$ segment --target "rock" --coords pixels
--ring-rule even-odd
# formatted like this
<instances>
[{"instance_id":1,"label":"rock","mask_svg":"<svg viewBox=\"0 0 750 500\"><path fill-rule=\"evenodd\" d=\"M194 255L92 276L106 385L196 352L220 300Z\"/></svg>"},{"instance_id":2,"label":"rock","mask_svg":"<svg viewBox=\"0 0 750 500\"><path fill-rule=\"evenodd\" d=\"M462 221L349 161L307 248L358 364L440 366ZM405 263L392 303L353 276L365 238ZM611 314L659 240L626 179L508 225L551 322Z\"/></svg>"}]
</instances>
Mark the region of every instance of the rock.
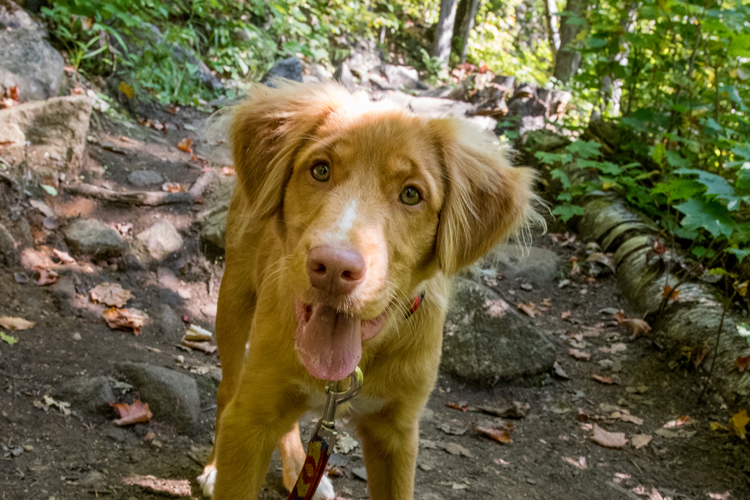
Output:
<instances>
[{"instance_id":1,"label":"rock","mask_svg":"<svg viewBox=\"0 0 750 500\"><path fill-rule=\"evenodd\" d=\"M168 304L162 304L159 310L158 316L161 334L165 337L172 339L179 339L185 331L185 326L181 319Z\"/></svg>"},{"instance_id":2,"label":"rock","mask_svg":"<svg viewBox=\"0 0 750 500\"><path fill-rule=\"evenodd\" d=\"M356 93L357 87L354 78L351 71L349 67L346 63L342 63L342 64L339 68L334 75L334 78L340 82L350 93Z\"/></svg>"},{"instance_id":3,"label":"rock","mask_svg":"<svg viewBox=\"0 0 750 500\"><path fill-rule=\"evenodd\" d=\"M291 57L277 62L274 65L263 78L261 82L270 87L276 87L271 80L275 78L281 78L298 82L302 82L302 63L297 57Z\"/></svg>"},{"instance_id":4,"label":"rock","mask_svg":"<svg viewBox=\"0 0 750 500\"><path fill-rule=\"evenodd\" d=\"M174 426L179 433L192 434L197 430L200 412L200 398L197 384L195 380L186 374L162 367L141 363L118 363L114 367L125 376L138 392L142 401L148 403L155 420Z\"/></svg>"},{"instance_id":5,"label":"rock","mask_svg":"<svg viewBox=\"0 0 750 500\"><path fill-rule=\"evenodd\" d=\"M71 223L66 229L64 234L66 243L73 252L78 255L86 255L98 260L111 258L120 256L123 252L126 246L124 242L117 231L100 221L95 219L78 219Z\"/></svg>"},{"instance_id":6,"label":"rock","mask_svg":"<svg viewBox=\"0 0 750 500\"><path fill-rule=\"evenodd\" d=\"M475 110L475 106L469 103L431 97L418 97L397 91L382 93L382 96L393 102L411 110L417 114L433 117L452 116L462 118Z\"/></svg>"},{"instance_id":7,"label":"rock","mask_svg":"<svg viewBox=\"0 0 750 500\"><path fill-rule=\"evenodd\" d=\"M518 86L513 98L508 101L508 118L514 117L519 121L518 132L522 135L534 130L546 128L545 120L555 120L565 114L566 107L571 97L570 92L553 89L537 88L528 84Z\"/></svg>"},{"instance_id":8,"label":"rock","mask_svg":"<svg viewBox=\"0 0 750 500\"><path fill-rule=\"evenodd\" d=\"M113 411L109 404L116 401L112 386L108 378L103 376L96 376L94 377L78 377L64 382L55 392L55 397L70 403L73 409L80 414L111 416Z\"/></svg>"},{"instance_id":9,"label":"rock","mask_svg":"<svg viewBox=\"0 0 750 500\"><path fill-rule=\"evenodd\" d=\"M378 48L376 43L371 40L360 39L353 46L350 54L344 62L352 72L356 74L363 80L367 77L369 73L382 66L385 61L382 53Z\"/></svg>"},{"instance_id":10,"label":"rock","mask_svg":"<svg viewBox=\"0 0 750 500\"><path fill-rule=\"evenodd\" d=\"M226 219L230 202L236 183L236 177L219 178L210 195L205 201L205 209L197 215L197 219L201 226L200 238L203 247L207 246L222 250L225 248L226 226Z\"/></svg>"},{"instance_id":11,"label":"rock","mask_svg":"<svg viewBox=\"0 0 750 500\"><path fill-rule=\"evenodd\" d=\"M44 168L54 172L63 172L76 169L80 166L84 152L92 107L91 100L85 96L54 97L45 101L27 103L0 110L0 143L7 143L0 153L12 167L17 166L22 162L24 155L28 154L27 162L35 171L45 174ZM24 142L29 142L30 146L25 149Z\"/></svg>"},{"instance_id":12,"label":"rock","mask_svg":"<svg viewBox=\"0 0 750 500\"><path fill-rule=\"evenodd\" d=\"M105 476L101 473L97 471L90 471L82 476L79 481L79 485L90 489L99 490L104 490L107 486L107 481Z\"/></svg>"},{"instance_id":13,"label":"rock","mask_svg":"<svg viewBox=\"0 0 750 500\"><path fill-rule=\"evenodd\" d=\"M16 242L12 235L4 225L0 224L0 263L9 266L15 265L18 261L18 255L16 249Z\"/></svg>"},{"instance_id":14,"label":"rock","mask_svg":"<svg viewBox=\"0 0 750 500\"><path fill-rule=\"evenodd\" d=\"M559 262L559 258L554 252L534 246L528 247L512 243L508 243L497 247L487 254L482 263L482 267L489 267L494 268L506 278L512 280L519 278L531 281L537 284L545 282L552 282L555 278Z\"/></svg>"},{"instance_id":15,"label":"rock","mask_svg":"<svg viewBox=\"0 0 750 500\"><path fill-rule=\"evenodd\" d=\"M466 279L456 278L454 285L454 295L445 323L441 368L451 374L467 381L480 382L515 379L545 372L551 369L555 361L555 349L545 334L531 326L528 319L518 313L490 289Z\"/></svg>"},{"instance_id":16,"label":"rock","mask_svg":"<svg viewBox=\"0 0 750 500\"><path fill-rule=\"evenodd\" d=\"M148 170L132 171L128 176L129 183L135 186L140 187L152 185L157 184L162 184L164 181L163 177L158 173L153 171Z\"/></svg>"},{"instance_id":17,"label":"rock","mask_svg":"<svg viewBox=\"0 0 750 500\"><path fill-rule=\"evenodd\" d=\"M42 27L38 24L29 16L27 12L11 0L0 0L0 29L25 30L43 32Z\"/></svg>"},{"instance_id":18,"label":"rock","mask_svg":"<svg viewBox=\"0 0 750 500\"><path fill-rule=\"evenodd\" d=\"M396 89L404 88L409 89L416 89L419 85L418 73L416 69L406 66L398 66L386 64L382 66L381 70L386 79L391 86Z\"/></svg>"},{"instance_id":19,"label":"rock","mask_svg":"<svg viewBox=\"0 0 750 500\"><path fill-rule=\"evenodd\" d=\"M150 255L157 260L162 260L172 253L179 250L183 244L183 240L176 228L167 220L162 219L157 222L136 236L138 240L144 243Z\"/></svg>"},{"instance_id":20,"label":"rock","mask_svg":"<svg viewBox=\"0 0 750 500\"><path fill-rule=\"evenodd\" d=\"M17 86L21 101L42 100L58 96L63 76L64 61L60 54L43 38L43 33L35 30L22 29L0 30L0 45L3 49L0 53L0 87L9 88Z\"/></svg>"}]
</instances>

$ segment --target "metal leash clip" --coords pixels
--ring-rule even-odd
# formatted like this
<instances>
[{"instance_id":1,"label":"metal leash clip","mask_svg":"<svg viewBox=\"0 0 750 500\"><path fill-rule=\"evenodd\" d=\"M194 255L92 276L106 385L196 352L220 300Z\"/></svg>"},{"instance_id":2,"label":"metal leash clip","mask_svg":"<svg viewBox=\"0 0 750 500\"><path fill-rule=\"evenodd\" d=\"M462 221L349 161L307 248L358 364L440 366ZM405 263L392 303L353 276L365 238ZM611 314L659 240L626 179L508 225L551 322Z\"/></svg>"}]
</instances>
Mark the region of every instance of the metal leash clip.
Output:
<instances>
[{"instance_id":1,"label":"metal leash clip","mask_svg":"<svg viewBox=\"0 0 750 500\"><path fill-rule=\"evenodd\" d=\"M325 473L325 469L336 442L335 417L337 406L348 401L357 395L363 385L363 374L358 366L349 377L343 381L331 382L326 385L327 398L323 416L318 422L313 435L308 445L306 458L302 470L294 487L291 491L288 500L309 500L313 497L322 478ZM350 381L348 387L340 393L340 389L346 380Z\"/></svg>"}]
</instances>

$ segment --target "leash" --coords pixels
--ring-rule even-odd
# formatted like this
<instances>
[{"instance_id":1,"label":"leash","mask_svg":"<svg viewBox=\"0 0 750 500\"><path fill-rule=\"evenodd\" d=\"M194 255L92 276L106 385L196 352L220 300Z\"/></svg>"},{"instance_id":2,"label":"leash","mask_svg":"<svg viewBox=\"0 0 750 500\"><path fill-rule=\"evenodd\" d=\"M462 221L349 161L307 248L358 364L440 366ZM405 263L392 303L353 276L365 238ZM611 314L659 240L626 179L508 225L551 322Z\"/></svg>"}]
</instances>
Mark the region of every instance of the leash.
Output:
<instances>
[{"instance_id":1,"label":"leash","mask_svg":"<svg viewBox=\"0 0 750 500\"><path fill-rule=\"evenodd\" d=\"M344 403L354 397L360 391L363 381L363 374L358 366L348 378L349 386L345 391L340 392L341 382L331 382L326 386L327 398L323 417L319 420L314 433L308 445L306 458L302 470L294 487L291 491L288 500L308 500L312 499L323 476L329 459L335 445L337 434L335 427L335 414L337 405Z\"/></svg>"},{"instance_id":2,"label":"leash","mask_svg":"<svg viewBox=\"0 0 750 500\"><path fill-rule=\"evenodd\" d=\"M300 474L294 487L289 494L288 500L308 500L312 499L322 478L325 474L326 466L335 446L337 435L335 428L335 414L337 405L345 403L357 395L363 385L363 374L360 368L356 367L355 371L348 376L349 384L347 389L342 391L344 381L327 383L326 387L327 399L322 418L318 422L307 448L307 455ZM407 320L413 315L423 302L425 293L423 292L414 298L406 315Z\"/></svg>"}]
</instances>

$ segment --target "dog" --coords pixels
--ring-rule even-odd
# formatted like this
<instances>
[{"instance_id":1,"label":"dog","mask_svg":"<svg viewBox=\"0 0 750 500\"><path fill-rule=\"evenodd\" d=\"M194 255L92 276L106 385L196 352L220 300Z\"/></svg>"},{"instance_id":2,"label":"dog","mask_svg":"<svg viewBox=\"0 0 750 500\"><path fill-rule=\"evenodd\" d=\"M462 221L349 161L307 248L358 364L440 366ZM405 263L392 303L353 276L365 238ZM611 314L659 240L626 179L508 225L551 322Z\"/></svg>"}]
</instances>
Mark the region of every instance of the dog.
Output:
<instances>
[{"instance_id":1,"label":"dog","mask_svg":"<svg viewBox=\"0 0 750 500\"><path fill-rule=\"evenodd\" d=\"M238 182L228 211L225 270L219 294L216 334L223 375L217 395L216 443L200 480L204 493L216 500L257 499L275 446L281 450L284 487L292 489L306 457L297 421L308 410L321 415L326 381L343 380L359 366L365 376L360 395L339 409L348 413L362 445L372 500L412 500L420 416L437 379L444 321L450 293L450 278L535 217L532 170L512 167L495 138L456 118L423 118L385 101L371 102L365 94L351 94L337 83L315 85L278 81L276 87L254 86L245 102L229 112L229 136ZM324 476L315 495L318 500L335 498L332 483Z\"/></svg>"}]
</instances>

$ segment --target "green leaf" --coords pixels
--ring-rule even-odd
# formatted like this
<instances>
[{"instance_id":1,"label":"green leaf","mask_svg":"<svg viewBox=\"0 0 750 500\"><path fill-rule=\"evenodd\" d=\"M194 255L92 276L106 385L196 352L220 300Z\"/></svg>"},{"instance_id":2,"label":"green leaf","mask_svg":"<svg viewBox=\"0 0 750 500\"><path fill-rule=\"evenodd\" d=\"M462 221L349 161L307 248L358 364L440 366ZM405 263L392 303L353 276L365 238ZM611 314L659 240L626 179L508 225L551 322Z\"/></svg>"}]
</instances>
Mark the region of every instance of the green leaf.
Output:
<instances>
[{"instance_id":1,"label":"green leaf","mask_svg":"<svg viewBox=\"0 0 750 500\"><path fill-rule=\"evenodd\" d=\"M579 156L577 157L588 159L600 156L600 152L599 150L601 146L597 141L583 141L579 140L571 143L566 147L566 151Z\"/></svg>"},{"instance_id":2,"label":"green leaf","mask_svg":"<svg viewBox=\"0 0 750 500\"><path fill-rule=\"evenodd\" d=\"M555 215L559 215L563 222L566 222L570 219L575 216L584 214L584 209L580 206L568 204L563 204L565 205L560 205L555 208L552 213Z\"/></svg>"},{"instance_id":3,"label":"green leaf","mask_svg":"<svg viewBox=\"0 0 750 500\"><path fill-rule=\"evenodd\" d=\"M679 155L679 153L672 151L666 151L665 153L668 164L674 167L679 168L686 168L689 164L688 160Z\"/></svg>"},{"instance_id":4,"label":"green leaf","mask_svg":"<svg viewBox=\"0 0 750 500\"><path fill-rule=\"evenodd\" d=\"M657 194L661 193L668 196L669 201L676 200L689 199L703 192L705 189L704 185L694 180L678 178L673 178L665 182L656 184L652 190L652 193Z\"/></svg>"},{"instance_id":5,"label":"green leaf","mask_svg":"<svg viewBox=\"0 0 750 500\"><path fill-rule=\"evenodd\" d=\"M714 195L720 198L730 200L736 198L734 188L721 176L701 170L694 169L680 168L674 172L679 175L695 175L699 178L696 180L707 187L706 195Z\"/></svg>"},{"instance_id":6,"label":"green leaf","mask_svg":"<svg viewBox=\"0 0 750 500\"><path fill-rule=\"evenodd\" d=\"M566 163L572 160L572 156L568 154L561 154L551 153L539 151L535 153L535 157L539 159L542 163L547 164L554 164L555 162L559 162Z\"/></svg>"},{"instance_id":7,"label":"green leaf","mask_svg":"<svg viewBox=\"0 0 750 500\"><path fill-rule=\"evenodd\" d=\"M559 169L553 169L550 173L553 179L557 179L560 180L565 190L570 189L571 185L569 178L563 170Z\"/></svg>"},{"instance_id":8,"label":"green leaf","mask_svg":"<svg viewBox=\"0 0 750 500\"><path fill-rule=\"evenodd\" d=\"M43 189L50 195L54 197L58 195L58 191L53 187L45 184L41 184L42 189Z\"/></svg>"},{"instance_id":9,"label":"green leaf","mask_svg":"<svg viewBox=\"0 0 750 500\"><path fill-rule=\"evenodd\" d=\"M5 334L5 332L0 331L0 338L11 346L18 342L18 338Z\"/></svg>"},{"instance_id":10,"label":"green leaf","mask_svg":"<svg viewBox=\"0 0 750 500\"><path fill-rule=\"evenodd\" d=\"M749 254L750 256L750 248L745 249L741 249L736 247L731 247L733 248L728 248L726 251L736 256L739 262L742 262Z\"/></svg>"},{"instance_id":11,"label":"green leaf","mask_svg":"<svg viewBox=\"0 0 750 500\"><path fill-rule=\"evenodd\" d=\"M727 210L720 202L691 199L681 204L674 207L686 216L681 221L682 226L686 229L691 230L703 229L707 231L715 238L723 237L730 238L738 226Z\"/></svg>"},{"instance_id":12,"label":"green leaf","mask_svg":"<svg viewBox=\"0 0 750 500\"><path fill-rule=\"evenodd\" d=\"M664 157L665 151L665 145L661 142L660 142L653 146L651 156L654 162L661 165Z\"/></svg>"}]
</instances>

